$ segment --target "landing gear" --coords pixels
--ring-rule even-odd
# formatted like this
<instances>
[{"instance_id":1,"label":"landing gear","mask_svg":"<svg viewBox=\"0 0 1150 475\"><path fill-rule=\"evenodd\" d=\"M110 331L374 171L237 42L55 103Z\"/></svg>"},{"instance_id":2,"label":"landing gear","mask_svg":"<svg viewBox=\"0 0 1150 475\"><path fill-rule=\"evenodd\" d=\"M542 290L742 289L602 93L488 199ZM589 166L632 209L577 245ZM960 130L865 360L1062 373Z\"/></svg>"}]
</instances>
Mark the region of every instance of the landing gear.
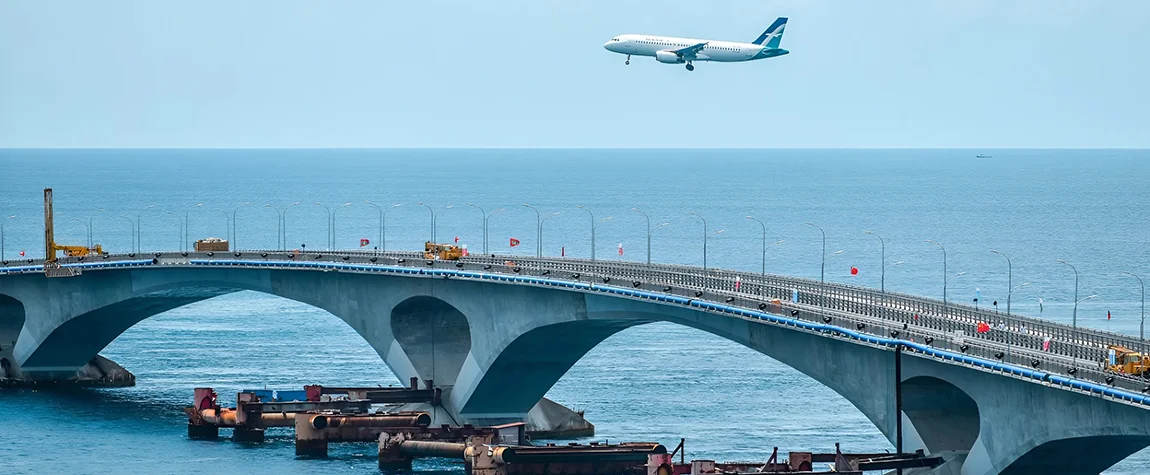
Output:
<instances>
[{"instance_id":1,"label":"landing gear","mask_svg":"<svg viewBox=\"0 0 1150 475\"><path fill-rule=\"evenodd\" d=\"M625 63L625 65L629 65L630 63L630 59L631 55L629 54L628 53Z\"/></svg>"},{"instance_id":2,"label":"landing gear","mask_svg":"<svg viewBox=\"0 0 1150 475\"><path fill-rule=\"evenodd\" d=\"M695 69L692 63L687 61L686 68L688 71L692 71Z\"/></svg>"}]
</instances>

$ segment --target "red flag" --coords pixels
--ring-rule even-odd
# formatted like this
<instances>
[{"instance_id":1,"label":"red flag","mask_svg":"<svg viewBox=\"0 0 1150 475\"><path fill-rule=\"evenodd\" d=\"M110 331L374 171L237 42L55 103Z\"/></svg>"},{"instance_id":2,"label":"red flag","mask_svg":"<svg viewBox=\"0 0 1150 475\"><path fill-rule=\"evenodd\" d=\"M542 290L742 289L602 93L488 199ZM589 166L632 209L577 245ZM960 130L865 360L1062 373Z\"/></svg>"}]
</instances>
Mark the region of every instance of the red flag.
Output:
<instances>
[{"instance_id":1,"label":"red flag","mask_svg":"<svg viewBox=\"0 0 1150 475\"><path fill-rule=\"evenodd\" d=\"M519 245L520 243L520 241L518 239L514 238L510 238L509 243L510 247L515 247Z\"/></svg>"},{"instance_id":2,"label":"red flag","mask_svg":"<svg viewBox=\"0 0 1150 475\"><path fill-rule=\"evenodd\" d=\"M976 329L977 333L986 333L990 331L990 325L984 322L978 322Z\"/></svg>"},{"instance_id":3,"label":"red flag","mask_svg":"<svg viewBox=\"0 0 1150 475\"><path fill-rule=\"evenodd\" d=\"M618 254L619 256L623 256L624 255L624 251L622 243L619 243L618 250Z\"/></svg>"},{"instance_id":4,"label":"red flag","mask_svg":"<svg viewBox=\"0 0 1150 475\"><path fill-rule=\"evenodd\" d=\"M1111 320L1111 313L1109 310L1107 313L1107 319L1108 321Z\"/></svg>"},{"instance_id":5,"label":"red flag","mask_svg":"<svg viewBox=\"0 0 1150 475\"><path fill-rule=\"evenodd\" d=\"M21 250L23 251L20 251L20 256L23 257L25 256L25 251Z\"/></svg>"},{"instance_id":6,"label":"red flag","mask_svg":"<svg viewBox=\"0 0 1150 475\"><path fill-rule=\"evenodd\" d=\"M461 249L462 251L462 256L465 257L469 256L469 253L466 245L463 245Z\"/></svg>"},{"instance_id":7,"label":"red flag","mask_svg":"<svg viewBox=\"0 0 1150 475\"><path fill-rule=\"evenodd\" d=\"M457 243L459 242L459 237L457 236L454 237L454 242Z\"/></svg>"},{"instance_id":8,"label":"red flag","mask_svg":"<svg viewBox=\"0 0 1150 475\"><path fill-rule=\"evenodd\" d=\"M850 269L850 273L852 276L857 275L858 275L859 271L860 270L856 267L852 266Z\"/></svg>"},{"instance_id":9,"label":"red flag","mask_svg":"<svg viewBox=\"0 0 1150 475\"><path fill-rule=\"evenodd\" d=\"M369 239L363 238L361 238L360 241L360 247L364 247L370 244L370 243Z\"/></svg>"}]
</instances>

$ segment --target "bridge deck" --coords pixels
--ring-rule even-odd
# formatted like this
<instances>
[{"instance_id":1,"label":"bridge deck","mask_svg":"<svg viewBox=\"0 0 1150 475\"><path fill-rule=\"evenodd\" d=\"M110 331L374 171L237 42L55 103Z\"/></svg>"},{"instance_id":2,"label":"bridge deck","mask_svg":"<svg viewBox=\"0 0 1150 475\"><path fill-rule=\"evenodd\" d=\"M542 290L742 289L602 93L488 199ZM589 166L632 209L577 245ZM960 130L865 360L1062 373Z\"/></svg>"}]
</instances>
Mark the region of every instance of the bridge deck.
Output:
<instances>
[{"instance_id":1,"label":"bridge deck","mask_svg":"<svg viewBox=\"0 0 1150 475\"><path fill-rule=\"evenodd\" d=\"M158 265L241 265L257 267L282 267L288 263L324 266L352 263L366 271L385 266L414 269L450 269L583 282L685 299L687 304L705 309L754 319L765 310L777 311L795 322L809 322L811 331L830 332L876 345L897 344L938 357L1003 372L1010 375L1041 380L1126 401L1146 403L1146 398L1132 391L1107 392L1109 386L1146 393L1147 379L1105 371L1106 347L1112 344L1141 349L1145 342L1130 336L1068 326L1027 316L1010 315L903 294L799 278L672 265L513 256L466 257L458 261L429 261L413 251L380 253L353 251L310 253L296 257L283 251L243 251L231 253L167 253L111 255L95 259L67 258L62 265L95 270ZM28 260L16 266L0 267L0 274L44 273L42 261ZM992 330L981 334L975 331L979 322L990 323ZM962 361L964 354L981 361ZM780 309L772 308L772 300L780 301ZM791 299L797 290L797 302Z\"/></svg>"}]
</instances>

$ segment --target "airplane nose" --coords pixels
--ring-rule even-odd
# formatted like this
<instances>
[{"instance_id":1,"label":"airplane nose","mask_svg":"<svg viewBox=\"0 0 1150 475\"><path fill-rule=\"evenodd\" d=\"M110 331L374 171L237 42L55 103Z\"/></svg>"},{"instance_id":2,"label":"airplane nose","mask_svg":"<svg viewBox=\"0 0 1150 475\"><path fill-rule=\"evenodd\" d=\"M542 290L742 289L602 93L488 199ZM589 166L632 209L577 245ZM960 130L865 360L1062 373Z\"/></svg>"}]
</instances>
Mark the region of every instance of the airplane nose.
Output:
<instances>
[{"instance_id":1,"label":"airplane nose","mask_svg":"<svg viewBox=\"0 0 1150 475\"><path fill-rule=\"evenodd\" d=\"M604 43L603 47L609 51L613 51L612 46L613 41L609 41L605 43Z\"/></svg>"}]
</instances>

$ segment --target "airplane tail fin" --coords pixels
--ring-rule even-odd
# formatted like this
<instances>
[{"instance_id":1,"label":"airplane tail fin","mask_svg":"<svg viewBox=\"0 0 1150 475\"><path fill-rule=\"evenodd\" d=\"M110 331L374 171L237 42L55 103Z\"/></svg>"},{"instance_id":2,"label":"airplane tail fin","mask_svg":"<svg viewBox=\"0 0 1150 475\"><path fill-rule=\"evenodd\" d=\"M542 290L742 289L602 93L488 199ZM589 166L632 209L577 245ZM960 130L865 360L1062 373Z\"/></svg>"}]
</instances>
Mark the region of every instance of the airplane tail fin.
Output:
<instances>
[{"instance_id":1,"label":"airplane tail fin","mask_svg":"<svg viewBox=\"0 0 1150 475\"><path fill-rule=\"evenodd\" d=\"M786 17L779 17L753 43L754 44L776 49L780 46L781 40L788 18Z\"/></svg>"}]
</instances>

